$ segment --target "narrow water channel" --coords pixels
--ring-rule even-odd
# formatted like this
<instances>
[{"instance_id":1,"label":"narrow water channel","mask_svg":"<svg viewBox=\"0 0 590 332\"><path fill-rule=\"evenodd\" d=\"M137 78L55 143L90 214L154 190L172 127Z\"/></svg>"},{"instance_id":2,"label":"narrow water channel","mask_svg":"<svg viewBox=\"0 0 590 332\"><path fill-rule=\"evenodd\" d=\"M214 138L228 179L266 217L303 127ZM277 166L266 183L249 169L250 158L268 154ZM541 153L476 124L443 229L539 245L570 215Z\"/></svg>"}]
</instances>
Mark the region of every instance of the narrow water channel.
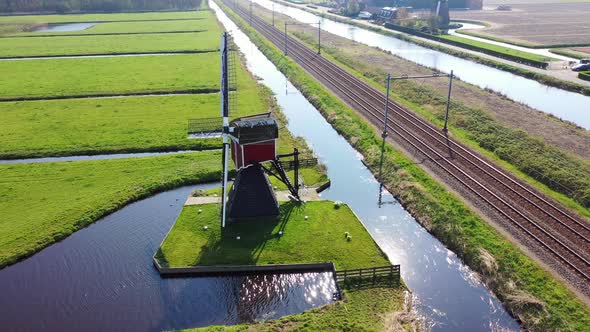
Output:
<instances>
[{"instance_id":1,"label":"narrow water channel","mask_svg":"<svg viewBox=\"0 0 590 332\"><path fill-rule=\"evenodd\" d=\"M80 31L88 29L98 24L99 23L89 22L85 23L81 22L79 23L51 23L46 26L36 29L32 32L44 33L49 32L65 32Z\"/></svg>"},{"instance_id":2,"label":"narrow water channel","mask_svg":"<svg viewBox=\"0 0 590 332\"><path fill-rule=\"evenodd\" d=\"M523 103L543 112L555 115L560 118L574 123L586 129L590 129L590 97L547 86L523 77L424 47L392 37L387 36L362 28L338 22L318 16L300 9L287 6L268 0L251 0L268 9L284 14L300 22L311 23L321 21L321 29L333 34L371 46L379 48L416 63L448 73L452 70L462 80L482 88L487 88L502 94L515 101ZM409 73L390 73L396 76Z\"/></svg>"},{"instance_id":3,"label":"narrow water channel","mask_svg":"<svg viewBox=\"0 0 590 332\"><path fill-rule=\"evenodd\" d=\"M447 249L416 222L388 192L384 196L385 205L378 207L379 185L373 175L361 162L362 156L347 143L303 96L223 13L214 2L209 3L226 29L232 33L235 42L245 56L249 70L274 92L289 122L288 128L293 134L304 137L326 167L333 186L321 194L324 199L340 200L349 204L394 264L401 264L402 277L417 297L419 310L427 319L433 331L510 331L519 330L519 325L507 313L499 301L481 282L475 274L457 258L455 254Z\"/></svg>"},{"instance_id":4,"label":"narrow water channel","mask_svg":"<svg viewBox=\"0 0 590 332\"><path fill-rule=\"evenodd\" d=\"M30 258L0 271L0 325L4 331L159 331L276 318L331 302L335 287L331 273L316 273L247 277L162 279L153 266L151 257L178 216L186 199L192 190L214 188L219 184L184 187L163 193L130 205L75 233L63 241L53 245Z\"/></svg>"},{"instance_id":5,"label":"narrow water channel","mask_svg":"<svg viewBox=\"0 0 590 332\"><path fill-rule=\"evenodd\" d=\"M162 152L129 153L115 154L87 155L72 156L56 157L34 158L4 160L0 160L0 165L5 164L23 164L36 163L59 162L75 161L88 160L103 160L112 159L135 158L155 156L171 155L178 154L193 152L200 152L193 150L178 150L180 151Z\"/></svg>"}]
</instances>

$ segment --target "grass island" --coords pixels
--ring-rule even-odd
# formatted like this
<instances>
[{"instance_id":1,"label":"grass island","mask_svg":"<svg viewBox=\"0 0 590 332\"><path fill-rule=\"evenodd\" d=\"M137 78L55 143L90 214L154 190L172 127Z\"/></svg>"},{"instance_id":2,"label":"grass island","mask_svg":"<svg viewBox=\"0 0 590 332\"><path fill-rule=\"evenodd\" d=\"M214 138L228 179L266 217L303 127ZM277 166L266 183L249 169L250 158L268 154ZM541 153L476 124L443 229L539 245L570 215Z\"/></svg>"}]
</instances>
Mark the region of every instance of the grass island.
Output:
<instances>
[{"instance_id":1,"label":"grass island","mask_svg":"<svg viewBox=\"0 0 590 332\"><path fill-rule=\"evenodd\" d=\"M227 265L255 265L333 262L338 269L363 268L367 267L389 265L389 261L348 206L328 201L314 201L305 203L285 202L280 205L281 215L277 220L250 220L227 225L222 233L218 218L219 204L209 204L185 206L175 224L154 257L162 267L181 267ZM348 241L345 232L352 238Z\"/></svg>"}]
</instances>

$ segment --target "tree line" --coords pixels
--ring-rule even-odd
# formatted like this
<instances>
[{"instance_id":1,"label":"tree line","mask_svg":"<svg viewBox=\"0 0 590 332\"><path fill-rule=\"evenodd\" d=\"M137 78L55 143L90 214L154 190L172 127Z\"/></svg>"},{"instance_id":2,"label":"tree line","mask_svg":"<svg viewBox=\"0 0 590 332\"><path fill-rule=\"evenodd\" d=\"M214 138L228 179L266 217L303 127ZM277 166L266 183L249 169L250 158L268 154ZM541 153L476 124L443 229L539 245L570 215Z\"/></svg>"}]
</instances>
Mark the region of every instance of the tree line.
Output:
<instances>
[{"instance_id":1,"label":"tree line","mask_svg":"<svg viewBox=\"0 0 590 332\"><path fill-rule=\"evenodd\" d=\"M0 0L0 13L4 14L11 13L26 13L49 12L65 13L72 12L113 12L136 11L178 10L187 10L199 8L202 0Z\"/></svg>"}]
</instances>

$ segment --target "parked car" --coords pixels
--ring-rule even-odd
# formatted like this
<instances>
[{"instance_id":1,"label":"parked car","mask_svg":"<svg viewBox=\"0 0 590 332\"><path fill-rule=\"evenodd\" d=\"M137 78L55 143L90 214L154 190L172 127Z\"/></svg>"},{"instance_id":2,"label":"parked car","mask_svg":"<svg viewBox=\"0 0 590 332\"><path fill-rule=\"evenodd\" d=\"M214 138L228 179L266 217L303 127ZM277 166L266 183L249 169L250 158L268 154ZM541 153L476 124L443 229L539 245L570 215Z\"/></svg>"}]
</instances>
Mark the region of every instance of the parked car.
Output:
<instances>
[{"instance_id":1,"label":"parked car","mask_svg":"<svg viewBox=\"0 0 590 332\"><path fill-rule=\"evenodd\" d=\"M572 67L572 70L577 72L584 71L589 71L590 69L590 62L586 63L581 63Z\"/></svg>"},{"instance_id":2,"label":"parked car","mask_svg":"<svg viewBox=\"0 0 590 332\"><path fill-rule=\"evenodd\" d=\"M582 59L578 62L581 64L590 64L590 59Z\"/></svg>"}]
</instances>

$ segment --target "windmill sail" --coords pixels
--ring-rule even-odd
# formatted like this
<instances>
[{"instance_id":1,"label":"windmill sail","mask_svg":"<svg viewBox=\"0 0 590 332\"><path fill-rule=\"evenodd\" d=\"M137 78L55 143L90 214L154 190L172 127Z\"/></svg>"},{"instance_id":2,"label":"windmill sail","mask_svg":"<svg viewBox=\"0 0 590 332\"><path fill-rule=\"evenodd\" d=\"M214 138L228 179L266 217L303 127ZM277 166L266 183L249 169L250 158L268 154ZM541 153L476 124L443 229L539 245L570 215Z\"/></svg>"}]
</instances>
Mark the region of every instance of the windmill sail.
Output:
<instances>
[{"instance_id":1,"label":"windmill sail","mask_svg":"<svg viewBox=\"0 0 590 332\"><path fill-rule=\"evenodd\" d=\"M229 96L229 69L228 52L229 54L228 45L228 33L224 32L222 35L221 44L221 87L220 91L222 124L223 127L222 132L223 143L222 162L222 182L221 205L221 223L222 227L225 227L226 217L227 182L228 178L228 166L229 134L230 130L229 123L229 107L230 103Z\"/></svg>"}]
</instances>

